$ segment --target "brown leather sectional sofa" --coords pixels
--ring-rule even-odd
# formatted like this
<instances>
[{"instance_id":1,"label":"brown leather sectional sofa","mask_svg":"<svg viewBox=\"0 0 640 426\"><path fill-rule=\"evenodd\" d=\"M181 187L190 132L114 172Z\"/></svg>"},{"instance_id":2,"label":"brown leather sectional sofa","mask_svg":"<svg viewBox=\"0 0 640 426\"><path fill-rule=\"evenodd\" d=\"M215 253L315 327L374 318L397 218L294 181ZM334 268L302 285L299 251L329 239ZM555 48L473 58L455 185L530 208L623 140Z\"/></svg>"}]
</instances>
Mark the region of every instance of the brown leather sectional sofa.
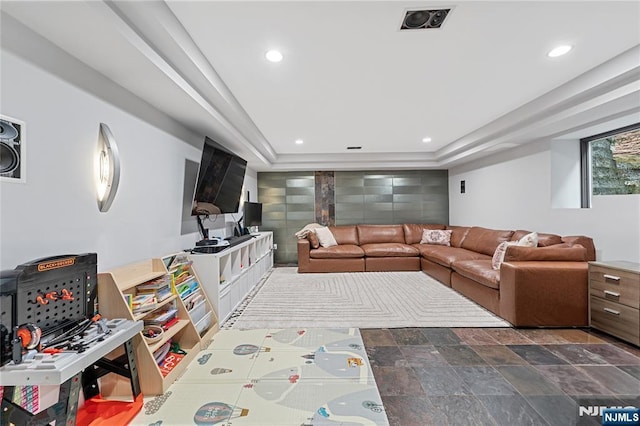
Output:
<instances>
[{"instance_id":1,"label":"brown leather sectional sofa","mask_svg":"<svg viewBox=\"0 0 640 426\"><path fill-rule=\"evenodd\" d=\"M504 241L517 241L530 231L495 230L479 227L450 226L435 224L406 224L402 225L355 225L330 227L338 246L312 248L308 239L298 239L298 272L422 271L455 290L518 327L559 326L588 326L588 289L587 262L595 259L595 248L591 238L584 236L563 237L558 235L539 233L538 248L511 246L507 248L504 261L499 270L492 269L492 257L498 245ZM424 229L451 229L451 246L420 244Z\"/></svg>"}]
</instances>

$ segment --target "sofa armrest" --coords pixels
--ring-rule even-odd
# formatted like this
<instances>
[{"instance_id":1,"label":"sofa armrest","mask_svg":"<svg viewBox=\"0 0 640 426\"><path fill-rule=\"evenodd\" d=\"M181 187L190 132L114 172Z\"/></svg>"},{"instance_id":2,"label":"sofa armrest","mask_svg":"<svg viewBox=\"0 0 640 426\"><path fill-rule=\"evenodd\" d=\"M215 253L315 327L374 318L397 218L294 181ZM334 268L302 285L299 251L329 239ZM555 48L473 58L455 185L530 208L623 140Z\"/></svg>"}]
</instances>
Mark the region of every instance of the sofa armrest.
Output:
<instances>
[{"instance_id":1,"label":"sofa armrest","mask_svg":"<svg viewBox=\"0 0 640 426\"><path fill-rule=\"evenodd\" d=\"M529 327L546 326L588 326L588 264L584 262L556 261L527 261L525 262L508 262L502 263L500 271L500 315L515 326Z\"/></svg>"},{"instance_id":2,"label":"sofa armrest","mask_svg":"<svg viewBox=\"0 0 640 426\"><path fill-rule=\"evenodd\" d=\"M298 268L299 272L307 272L309 268L310 264L310 253L311 247L308 239L304 238L297 241Z\"/></svg>"}]
</instances>

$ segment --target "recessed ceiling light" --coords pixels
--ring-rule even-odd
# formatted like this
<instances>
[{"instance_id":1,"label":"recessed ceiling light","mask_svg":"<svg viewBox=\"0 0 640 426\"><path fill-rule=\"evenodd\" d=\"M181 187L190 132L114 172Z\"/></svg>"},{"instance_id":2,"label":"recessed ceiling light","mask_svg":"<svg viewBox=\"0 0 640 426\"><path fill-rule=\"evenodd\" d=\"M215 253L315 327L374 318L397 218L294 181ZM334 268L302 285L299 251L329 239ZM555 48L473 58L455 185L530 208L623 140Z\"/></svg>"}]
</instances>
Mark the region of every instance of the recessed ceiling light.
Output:
<instances>
[{"instance_id":1,"label":"recessed ceiling light","mask_svg":"<svg viewBox=\"0 0 640 426\"><path fill-rule=\"evenodd\" d=\"M551 50L547 55L549 56L547 57L558 57L563 55L567 53L572 49L572 45L560 45Z\"/></svg>"},{"instance_id":2,"label":"recessed ceiling light","mask_svg":"<svg viewBox=\"0 0 640 426\"><path fill-rule=\"evenodd\" d=\"M268 61L273 62L279 62L283 60L283 55L280 51L276 50L270 50L266 52L265 56Z\"/></svg>"},{"instance_id":3,"label":"recessed ceiling light","mask_svg":"<svg viewBox=\"0 0 640 426\"><path fill-rule=\"evenodd\" d=\"M295 143L299 145L303 144L305 142L301 139L297 139L296 141L295 139Z\"/></svg>"},{"instance_id":4,"label":"recessed ceiling light","mask_svg":"<svg viewBox=\"0 0 640 426\"><path fill-rule=\"evenodd\" d=\"M427 143L432 141L433 140L429 137L426 137L422 139L422 142Z\"/></svg>"}]
</instances>

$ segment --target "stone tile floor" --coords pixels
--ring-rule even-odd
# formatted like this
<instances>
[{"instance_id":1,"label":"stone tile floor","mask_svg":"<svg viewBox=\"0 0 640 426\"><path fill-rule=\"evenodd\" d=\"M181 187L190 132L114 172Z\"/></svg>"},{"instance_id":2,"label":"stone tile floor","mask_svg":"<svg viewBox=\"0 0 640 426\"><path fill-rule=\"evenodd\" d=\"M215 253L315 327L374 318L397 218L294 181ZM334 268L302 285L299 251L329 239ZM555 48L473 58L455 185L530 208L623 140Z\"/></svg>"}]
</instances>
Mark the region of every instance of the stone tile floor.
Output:
<instances>
[{"instance_id":1,"label":"stone tile floor","mask_svg":"<svg viewBox=\"0 0 640 426\"><path fill-rule=\"evenodd\" d=\"M394 426L459 425L600 425L602 420L600 416L579 415L579 406L640 406L640 348L601 333L587 329L442 328L408 328L404 329L361 329L361 333L390 424Z\"/></svg>"}]
</instances>

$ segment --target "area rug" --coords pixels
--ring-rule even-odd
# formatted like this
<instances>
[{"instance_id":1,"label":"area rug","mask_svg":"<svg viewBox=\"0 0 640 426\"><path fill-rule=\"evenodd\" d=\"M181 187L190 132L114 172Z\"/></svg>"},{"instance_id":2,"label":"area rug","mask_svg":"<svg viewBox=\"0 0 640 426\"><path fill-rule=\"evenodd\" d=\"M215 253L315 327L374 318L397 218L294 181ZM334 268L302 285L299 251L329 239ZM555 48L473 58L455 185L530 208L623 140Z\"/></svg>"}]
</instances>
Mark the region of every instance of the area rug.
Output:
<instances>
[{"instance_id":1,"label":"area rug","mask_svg":"<svg viewBox=\"0 0 640 426\"><path fill-rule=\"evenodd\" d=\"M200 352L181 377L161 396L145 398L143 409L131 424L143 426L196 425L270 426L331 425L359 425L384 426L389 424L360 333L358 329L296 329L221 330L214 336L213 341L207 349Z\"/></svg>"},{"instance_id":2,"label":"area rug","mask_svg":"<svg viewBox=\"0 0 640 426\"><path fill-rule=\"evenodd\" d=\"M298 274L296 267L275 268L275 269L239 315L235 315L232 327L236 329L304 327L309 328L333 327L384 328L419 327L509 327L510 324L451 289L421 272L385 272Z\"/></svg>"}]
</instances>

